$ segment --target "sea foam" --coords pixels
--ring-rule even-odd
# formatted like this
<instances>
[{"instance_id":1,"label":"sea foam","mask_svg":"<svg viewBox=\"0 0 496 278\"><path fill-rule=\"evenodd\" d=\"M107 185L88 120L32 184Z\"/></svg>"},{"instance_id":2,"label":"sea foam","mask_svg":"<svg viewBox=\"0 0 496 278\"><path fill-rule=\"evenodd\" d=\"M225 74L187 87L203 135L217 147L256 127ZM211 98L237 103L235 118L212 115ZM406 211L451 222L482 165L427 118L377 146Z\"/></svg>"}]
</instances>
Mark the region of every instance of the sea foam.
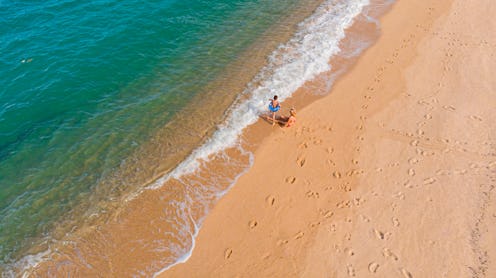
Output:
<instances>
[{"instance_id":1,"label":"sea foam","mask_svg":"<svg viewBox=\"0 0 496 278\"><path fill-rule=\"evenodd\" d=\"M226 113L226 119L203 145L198 148L172 171L160 178L147 188L156 189L162 187L170 179L180 179L185 176L193 174L209 161L219 155L226 149L236 147L242 152L244 151L240 146L240 136L245 128L257 122L261 114L267 112L268 99L274 95L278 95L281 102L290 97L300 87L306 82L313 79L319 74L330 71L333 67L329 63L330 59L341 51L339 44L345 37L345 30L353 24L355 18L370 4L368 0L349 1L343 0L331 0L325 2L318 7L312 15L299 24L296 33L288 42L281 45L269 56L268 63L246 87L235 102ZM174 262L154 274L158 275L176 265L187 261L191 255L195 244L195 236L193 236L190 249L181 256ZM194 235L196 235L202 223L203 216L195 225ZM232 185L247 169L232 180ZM219 197L227 191L217 192ZM250 158L250 167L254 159Z\"/></svg>"},{"instance_id":2,"label":"sea foam","mask_svg":"<svg viewBox=\"0 0 496 278\"><path fill-rule=\"evenodd\" d=\"M313 79L320 74L330 71L333 67L329 63L330 59L341 51L339 44L345 37L345 30L353 24L355 18L364 11L364 7L370 4L368 0L349 1L345 0L327 0L317 8L313 14L298 25L296 33L289 41L281 45L269 56L267 64L247 86L227 112L225 121L219 125L213 135L172 171L160 178L147 188L156 189L162 187L169 179L176 179L180 180L185 176L193 174L212 159L222 154L224 150L235 147L242 152L240 137L244 129L258 121L261 115L267 111L268 99L277 94L282 102L288 98L306 82ZM173 266L187 261L191 255L194 248L195 237L193 235L191 248L181 256L172 264L166 266L154 275L160 274L169 269ZM194 234L196 235L204 217L195 224ZM247 169L232 179L231 187ZM220 197L228 190L216 193ZM250 158L250 167L254 158Z\"/></svg>"},{"instance_id":3,"label":"sea foam","mask_svg":"<svg viewBox=\"0 0 496 278\"><path fill-rule=\"evenodd\" d=\"M313 14L298 25L297 32L287 43L281 45L270 55L268 63L250 83L227 112L227 116L225 122L219 125L216 131L211 138L196 150L173 170L156 181L148 188L155 189L161 187L166 181L172 178L177 179L184 175L194 173L202 163L207 162L214 155L239 143L239 137L243 130L256 122L261 114L267 111L268 98L278 94L281 103L289 97L306 82L314 78L323 72L330 71L332 66L328 63L332 57L340 52L339 42L345 37L345 30L353 24L354 18L362 12L363 8L369 4L369 0L350 1L346 0L331 0L325 2L317 8Z\"/></svg>"},{"instance_id":4,"label":"sea foam","mask_svg":"<svg viewBox=\"0 0 496 278\"><path fill-rule=\"evenodd\" d=\"M369 4L369 0L329 0L320 5L312 15L299 24L293 37L287 42L279 46L268 58L268 62L239 95L236 101L226 112L225 120L205 143L193 151L186 159L170 172L156 180L146 189L158 189L171 179L180 179L185 176L193 174L209 161L219 155L229 148L240 147L240 137L244 129L258 121L261 115L267 111L268 99L277 94L284 108L284 100L288 98L306 82L313 79L320 74L330 71L333 67L329 63L330 59L341 51L339 44L345 37L345 30L353 24L354 20L363 10ZM177 205L181 208L177 215L181 219L175 219L179 224L189 222L180 231L183 235L191 244L186 252L184 246L168 247L177 251L175 262L164 266L155 275L165 271L173 266L187 261L191 255L195 244L195 240L204 217L200 217L196 222L192 218L189 205L194 205L189 202ZM29 269L38 263L39 258L28 263L24 262L22 269ZM247 169L232 178L228 179L232 186ZM223 190L214 193L215 197L221 197L227 190ZM250 153L248 166L252 165L253 159ZM205 208L202 212L207 213L209 209ZM46 258L47 254L40 255Z\"/></svg>"}]
</instances>

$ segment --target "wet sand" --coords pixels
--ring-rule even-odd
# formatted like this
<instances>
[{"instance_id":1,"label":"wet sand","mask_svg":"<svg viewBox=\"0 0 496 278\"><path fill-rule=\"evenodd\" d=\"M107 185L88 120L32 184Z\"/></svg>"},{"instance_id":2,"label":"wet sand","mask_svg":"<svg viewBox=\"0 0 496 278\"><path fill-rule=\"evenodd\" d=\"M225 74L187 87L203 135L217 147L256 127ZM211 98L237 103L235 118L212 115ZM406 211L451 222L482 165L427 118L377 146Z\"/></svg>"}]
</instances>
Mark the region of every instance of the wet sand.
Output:
<instances>
[{"instance_id":1,"label":"wet sand","mask_svg":"<svg viewBox=\"0 0 496 278\"><path fill-rule=\"evenodd\" d=\"M425 1L399 0L381 20L382 34L377 43L365 52L348 74L339 79L329 94L298 111L296 126L288 129L274 128L261 120L252 130L272 129L272 134L263 141L255 153L254 165L219 202L207 216L198 236L190 259L162 273L160 277L431 277L496 277L496 209L494 188L496 184L496 80L493 73L496 68L496 23L492 18L496 9L490 0L483 0L476 3L459 0ZM247 133L256 137L256 131Z\"/></svg>"}]
</instances>

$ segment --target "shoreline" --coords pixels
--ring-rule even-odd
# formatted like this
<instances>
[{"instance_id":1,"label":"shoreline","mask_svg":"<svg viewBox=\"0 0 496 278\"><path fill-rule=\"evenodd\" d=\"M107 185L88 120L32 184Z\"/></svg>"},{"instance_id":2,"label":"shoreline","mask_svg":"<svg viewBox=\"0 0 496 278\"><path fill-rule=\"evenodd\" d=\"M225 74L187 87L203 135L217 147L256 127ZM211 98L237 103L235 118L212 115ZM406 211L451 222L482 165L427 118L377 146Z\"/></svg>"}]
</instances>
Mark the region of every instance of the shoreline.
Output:
<instances>
[{"instance_id":1,"label":"shoreline","mask_svg":"<svg viewBox=\"0 0 496 278\"><path fill-rule=\"evenodd\" d=\"M484 16L476 17L483 9L456 0L425 4L407 0L398 0L389 12L381 18L381 35L378 41L362 53L356 64L333 85L332 93L298 111L298 122L295 128L275 131L263 141L255 152L254 165L216 205L206 218L196 240L196 247L190 259L162 273L159 277L259 276L292 277L319 277L325 275L335 277L378 275L413 277L437 277L495 273L495 266L487 264L488 258L496 258L494 239L489 231L495 231L494 202L490 197L493 189L496 166L495 142L490 133L495 126L487 121L496 113L490 109L495 100L490 91L481 88L496 88L496 83L487 79L495 65L489 55L496 42L483 38L481 31L468 29L470 25L454 24L461 21L476 22L479 28L490 19L491 10L482 11ZM459 77L467 75L485 85L479 86ZM253 129L263 130L265 123L258 123ZM476 67L481 60L486 64L482 70ZM477 92L477 98L469 97L472 90ZM460 130L469 130L468 135L460 135ZM461 57L470 56L469 64ZM248 132L248 136L256 136L256 132Z\"/></svg>"},{"instance_id":2,"label":"shoreline","mask_svg":"<svg viewBox=\"0 0 496 278\"><path fill-rule=\"evenodd\" d=\"M117 273L124 273L124 268L120 269L117 265L126 266L137 261L125 261L129 258L120 258L118 253L129 248L136 249L131 242L138 236L146 240L169 240L181 248L188 245L189 238L185 240L179 240L168 234L157 237L154 233L166 230L168 225L176 225L168 223L155 225L156 232L145 228L152 223L156 224L154 220L167 218L161 212L166 211L172 208L178 210L178 214L184 214L180 220L184 221L185 229L181 229L177 234L196 231L196 226L203 220L202 212L209 209L211 203L188 208L181 212L177 207L164 205L164 200L168 200L169 196L173 196L174 201L196 203L188 199L188 194L178 189L185 186L183 177L169 183L161 189L153 187L154 192L145 192L137 201L130 198L125 200L123 205L115 208L116 212L107 217L105 223L98 222L94 214L90 216L93 225L89 225L77 233L64 237L61 248L59 243L46 243L58 251L57 252L43 257L49 257L33 268L33 274L42 274L46 271L57 269L60 261L70 261L60 269L60 273L71 272L73 268L88 275L94 270L86 269L89 264L94 269L111 269L110 271ZM212 172L226 173L238 175L240 169L232 169L226 170L218 167L223 167L222 160L218 165L202 167L202 171L206 168ZM240 164L251 164L250 159L243 151L242 149L227 150L237 159L241 156ZM139 263L148 264L152 261L152 256L147 248L139 246L144 254ZM91 251L92 247L101 246L101 255L112 256L111 260L105 261L100 259ZM186 177L187 181L192 185L205 181L192 177ZM225 191L225 185L213 184L212 191L219 189L221 193ZM219 193L208 192L206 199L214 199L218 198ZM170 252L174 253L178 251L171 248ZM141 217L144 213L150 217ZM195 241L193 236L191 242ZM214 176L213 180L219 177ZM265 130L265 134L270 132ZM147 204L142 204L143 200ZM129 231L124 234L124 230ZM184 231L190 228L190 231Z\"/></svg>"},{"instance_id":3,"label":"shoreline","mask_svg":"<svg viewBox=\"0 0 496 278\"><path fill-rule=\"evenodd\" d=\"M81 201L72 206L69 213L64 214L51 224L49 230L26 241L32 242L14 251L0 268L0 272L21 268L45 257L48 246L58 250L67 233L71 233L83 226L96 226L112 218L108 212L117 209L150 183L167 173L183 160L193 150L204 142L218 123L223 121L223 113L232 103L236 95L253 76L265 61L265 57L280 43L284 42L292 34L291 29L299 20L308 17L313 5L318 5L320 0L309 0L303 10L294 5L289 9L283 9L282 18L283 25L276 22L248 45L245 50L239 52L239 57L228 63L212 81L203 86L200 95L194 98L194 104L183 107L183 111L176 114L170 122L151 132L146 142L128 142L134 147L140 145L137 149L133 150L117 167L102 169L102 175L88 192L83 196ZM112 154L105 153L106 147L116 142L110 139L103 142L103 146L94 143L83 151L98 149L97 153L100 157L87 159L102 161ZM171 112L162 107L163 100L158 99L151 114L159 113L162 115ZM137 91L140 87L134 83L125 87L122 91L126 93ZM142 125L140 129L134 131L143 135L149 126ZM252 63L251 68L243 67L249 59ZM168 106L180 103L182 99L177 99ZM121 142L121 147L130 150L130 148ZM159 75L154 70L149 76ZM160 117L147 117L152 120ZM262 39L269 36L270 41ZM202 118L203 122L196 119ZM140 84L139 79L135 83Z\"/></svg>"}]
</instances>

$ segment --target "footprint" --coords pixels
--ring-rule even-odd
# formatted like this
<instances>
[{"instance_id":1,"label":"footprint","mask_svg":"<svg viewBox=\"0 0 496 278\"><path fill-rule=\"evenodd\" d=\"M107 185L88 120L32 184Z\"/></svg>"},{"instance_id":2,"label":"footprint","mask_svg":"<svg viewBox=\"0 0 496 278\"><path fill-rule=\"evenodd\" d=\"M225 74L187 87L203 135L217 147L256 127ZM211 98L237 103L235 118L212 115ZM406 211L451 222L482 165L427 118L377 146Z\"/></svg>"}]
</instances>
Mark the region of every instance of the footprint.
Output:
<instances>
[{"instance_id":1,"label":"footprint","mask_svg":"<svg viewBox=\"0 0 496 278\"><path fill-rule=\"evenodd\" d=\"M405 278L413 278L412 274L410 272L403 268L400 269L402 274Z\"/></svg>"},{"instance_id":2,"label":"footprint","mask_svg":"<svg viewBox=\"0 0 496 278\"><path fill-rule=\"evenodd\" d=\"M376 272L379 267L379 264L375 262L371 262L368 266L368 268L369 272L373 273L377 273Z\"/></svg>"},{"instance_id":3,"label":"footprint","mask_svg":"<svg viewBox=\"0 0 496 278\"><path fill-rule=\"evenodd\" d=\"M480 167L475 163L470 163L469 166L471 169L475 169Z\"/></svg>"},{"instance_id":4,"label":"footprint","mask_svg":"<svg viewBox=\"0 0 496 278\"><path fill-rule=\"evenodd\" d=\"M312 142L316 145L318 145L322 144L323 140L321 139L316 139Z\"/></svg>"},{"instance_id":5,"label":"footprint","mask_svg":"<svg viewBox=\"0 0 496 278\"><path fill-rule=\"evenodd\" d=\"M473 115L469 117L474 120L482 121L484 120L480 117L475 115Z\"/></svg>"},{"instance_id":6,"label":"footprint","mask_svg":"<svg viewBox=\"0 0 496 278\"><path fill-rule=\"evenodd\" d=\"M376 229L372 230L374 231L375 236L379 239L383 240L384 238L384 234L383 232Z\"/></svg>"},{"instance_id":7,"label":"footprint","mask_svg":"<svg viewBox=\"0 0 496 278\"><path fill-rule=\"evenodd\" d=\"M304 232L301 232L301 231L297 233L294 237L295 240L302 238L304 236Z\"/></svg>"},{"instance_id":8,"label":"footprint","mask_svg":"<svg viewBox=\"0 0 496 278\"><path fill-rule=\"evenodd\" d=\"M324 218L329 218L333 216L334 214L334 212L330 210L326 211L322 211L321 214L322 214Z\"/></svg>"},{"instance_id":9,"label":"footprint","mask_svg":"<svg viewBox=\"0 0 496 278\"><path fill-rule=\"evenodd\" d=\"M400 222L399 222L398 218L393 217L392 220L393 226L398 227L400 226Z\"/></svg>"},{"instance_id":10,"label":"footprint","mask_svg":"<svg viewBox=\"0 0 496 278\"><path fill-rule=\"evenodd\" d=\"M408 160L409 164L413 165L418 163L420 161L416 158L413 157Z\"/></svg>"},{"instance_id":11,"label":"footprint","mask_svg":"<svg viewBox=\"0 0 496 278\"><path fill-rule=\"evenodd\" d=\"M451 111L455 111L457 109L453 106L449 105L445 105L444 107L443 105L443 109Z\"/></svg>"},{"instance_id":12,"label":"footprint","mask_svg":"<svg viewBox=\"0 0 496 278\"><path fill-rule=\"evenodd\" d=\"M286 244L290 241L287 240L284 240L280 239L281 240L278 240L276 244L279 246L284 245L282 244Z\"/></svg>"},{"instance_id":13,"label":"footprint","mask_svg":"<svg viewBox=\"0 0 496 278\"><path fill-rule=\"evenodd\" d=\"M434 151L421 151L421 152L420 154L425 157L427 157L432 156L436 154Z\"/></svg>"},{"instance_id":14,"label":"footprint","mask_svg":"<svg viewBox=\"0 0 496 278\"><path fill-rule=\"evenodd\" d=\"M268 260L266 259L270 258L271 254L269 253L267 253L263 255L262 258L264 260Z\"/></svg>"},{"instance_id":15,"label":"footprint","mask_svg":"<svg viewBox=\"0 0 496 278\"><path fill-rule=\"evenodd\" d=\"M415 185L411 183L411 182L410 180L406 180L403 184L404 187L409 188L413 188Z\"/></svg>"},{"instance_id":16,"label":"footprint","mask_svg":"<svg viewBox=\"0 0 496 278\"><path fill-rule=\"evenodd\" d=\"M347 208L351 207L351 205L350 201L342 201L336 204L337 209L338 208Z\"/></svg>"},{"instance_id":17,"label":"footprint","mask_svg":"<svg viewBox=\"0 0 496 278\"><path fill-rule=\"evenodd\" d=\"M393 196L401 200L404 200L405 198L405 196L403 192L400 191L395 194Z\"/></svg>"},{"instance_id":18,"label":"footprint","mask_svg":"<svg viewBox=\"0 0 496 278\"><path fill-rule=\"evenodd\" d=\"M424 185L427 185L435 183L437 180L435 178L431 177L429 178L424 179Z\"/></svg>"},{"instance_id":19,"label":"footprint","mask_svg":"<svg viewBox=\"0 0 496 278\"><path fill-rule=\"evenodd\" d=\"M440 169L436 171L436 175L450 175L450 171L448 170L446 170Z\"/></svg>"},{"instance_id":20,"label":"footprint","mask_svg":"<svg viewBox=\"0 0 496 278\"><path fill-rule=\"evenodd\" d=\"M273 206L275 204L275 200L276 200L274 196L270 195L266 197L266 202L269 206Z\"/></svg>"},{"instance_id":21,"label":"footprint","mask_svg":"<svg viewBox=\"0 0 496 278\"><path fill-rule=\"evenodd\" d=\"M298 149L304 149L308 148L308 143L306 142L301 143L298 147Z\"/></svg>"},{"instance_id":22,"label":"footprint","mask_svg":"<svg viewBox=\"0 0 496 278\"><path fill-rule=\"evenodd\" d=\"M291 176L289 177L288 177L285 179L286 183L294 184L296 180L296 177Z\"/></svg>"},{"instance_id":23,"label":"footprint","mask_svg":"<svg viewBox=\"0 0 496 278\"><path fill-rule=\"evenodd\" d=\"M334 173L333 171L333 177L339 179L341 178L341 173L339 171L335 171Z\"/></svg>"},{"instance_id":24,"label":"footprint","mask_svg":"<svg viewBox=\"0 0 496 278\"><path fill-rule=\"evenodd\" d=\"M408 171L408 175L413 177L414 175L415 177L415 173L416 174L414 169L412 168L411 167Z\"/></svg>"},{"instance_id":25,"label":"footprint","mask_svg":"<svg viewBox=\"0 0 496 278\"><path fill-rule=\"evenodd\" d=\"M432 119L432 115L428 114L425 114L424 117L426 119Z\"/></svg>"},{"instance_id":26,"label":"footprint","mask_svg":"<svg viewBox=\"0 0 496 278\"><path fill-rule=\"evenodd\" d=\"M357 197L353 199L353 202L355 206L359 206L365 202L365 200L364 199L360 197Z\"/></svg>"},{"instance_id":27,"label":"footprint","mask_svg":"<svg viewBox=\"0 0 496 278\"><path fill-rule=\"evenodd\" d=\"M297 164L301 167L303 167L305 165L306 161L306 159L304 158L298 158L297 160Z\"/></svg>"},{"instance_id":28,"label":"footprint","mask_svg":"<svg viewBox=\"0 0 496 278\"><path fill-rule=\"evenodd\" d=\"M365 171L361 169L355 169L351 171L351 175L359 175L364 173Z\"/></svg>"},{"instance_id":29,"label":"footprint","mask_svg":"<svg viewBox=\"0 0 496 278\"><path fill-rule=\"evenodd\" d=\"M418 146L419 142L418 140L414 140L410 142L410 145L413 146Z\"/></svg>"},{"instance_id":30,"label":"footprint","mask_svg":"<svg viewBox=\"0 0 496 278\"><path fill-rule=\"evenodd\" d=\"M250 229L254 229L258 224L258 222L254 220L252 220L248 223L250 228Z\"/></svg>"},{"instance_id":31,"label":"footprint","mask_svg":"<svg viewBox=\"0 0 496 278\"><path fill-rule=\"evenodd\" d=\"M231 256L233 252L233 250L229 248L225 250L224 255L225 259L229 259Z\"/></svg>"},{"instance_id":32,"label":"footprint","mask_svg":"<svg viewBox=\"0 0 496 278\"><path fill-rule=\"evenodd\" d=\"M391 210L394 211L398 208L396 207L398 207L396 203L392 203L391 206Z\"/></svg>"},{"instance_id":33,"label":"footprint","mask_svg":"<svg viewBox=\"0 0 496 278\"><path fill-rule=\"evenodd\" d=\"M393 252L392 253L390 249L386 248L384 248L382 253L385 258L387 259L391 258L396 261L398 260L398 258Z\"/></svg>"},{"instance_id":34,"label":"footprint","mask_svg":"<svg viewBox=\"0 0 496 278\"><path fill-rule=\"evenodd\" d=\"M366 222L370 222L370 218L364 215L360 215L360 216L362 220L362 221Z\"/></svg>"},{"instance_id":35,"label":"footprint","mask_svg":"<svg viewBox=\"0 0 496 278\"><path fill-rule=\"evenodd\" d=\"M353 277L355 276L355 271L352 265L348 265L347 268L347 270L348 276Z\"/></svg>"},{"instance_id":36,"label":"footprint","mask_svg":"<svg viewBox=\"0 0 496 278\"><path fill-rule=\"evenodd\" d=\"M316 192L310 190L305 193L305 194L307 198L312 198L312 197L317 199L319 198L319 194L320 193Z\"/></svg>"},{"instance_id":37,"label":"footprint","mask_svg":"<svg viewBox=\"0 0 496 278\"><path fill-rule=\"evenodd\" d=\"M392 162L387 165L389 168L396 167L400 165L398 162Z\"/></svg>"},{"instance_id":38,"label":"footprint","mask_svg":"<svg viewBox=\"0 0 496 278\"><path fill-rule=\"evenodd\" d=\"M350 185L348 184L350 183L346 183L344 184L343 184L339 187L345 192L350 192L352 190Z\"/></svg>"},{"instance_id":39,"label":"footprint","mask_svg":"<svg viewBox=\"0 0 496 278\"><path fill-rule=\"evenodd\" d=\"M314 227L320 226L321 222L319 221L311 223L308 225L310 228L316 228Z\"/></svg>"}]
</instances>

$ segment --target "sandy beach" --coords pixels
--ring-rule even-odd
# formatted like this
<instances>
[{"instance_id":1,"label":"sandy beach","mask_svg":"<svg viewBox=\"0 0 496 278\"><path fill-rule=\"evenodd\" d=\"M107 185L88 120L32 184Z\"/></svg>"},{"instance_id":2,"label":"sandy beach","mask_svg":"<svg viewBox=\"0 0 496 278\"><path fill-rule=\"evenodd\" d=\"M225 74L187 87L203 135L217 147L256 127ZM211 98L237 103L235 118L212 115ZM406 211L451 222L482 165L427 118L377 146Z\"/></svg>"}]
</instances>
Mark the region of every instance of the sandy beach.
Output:
<instances>
[{"instance_id":1,"label":"sandy beach","mask_svg":"<svg viewBox=\"0 0 496 278\"><path fill-rule=\"evenodd\" d=\"M398 0L381 20L382 34L376 43L363 54L352 69L336 83L329 94L298 111L296 126L288 129L274 128L261 120L254 129L272 129L271 135L265 139L255 153L254 165L219 202L208 215L199 233L190 259L163 272L160 277L496 277L496 122L496 80L493 73L496 68L496 21L492 18L496 11L496 6L491 0L471 1L454 0L430 1Z\"/></svg>"}]
</instances>

